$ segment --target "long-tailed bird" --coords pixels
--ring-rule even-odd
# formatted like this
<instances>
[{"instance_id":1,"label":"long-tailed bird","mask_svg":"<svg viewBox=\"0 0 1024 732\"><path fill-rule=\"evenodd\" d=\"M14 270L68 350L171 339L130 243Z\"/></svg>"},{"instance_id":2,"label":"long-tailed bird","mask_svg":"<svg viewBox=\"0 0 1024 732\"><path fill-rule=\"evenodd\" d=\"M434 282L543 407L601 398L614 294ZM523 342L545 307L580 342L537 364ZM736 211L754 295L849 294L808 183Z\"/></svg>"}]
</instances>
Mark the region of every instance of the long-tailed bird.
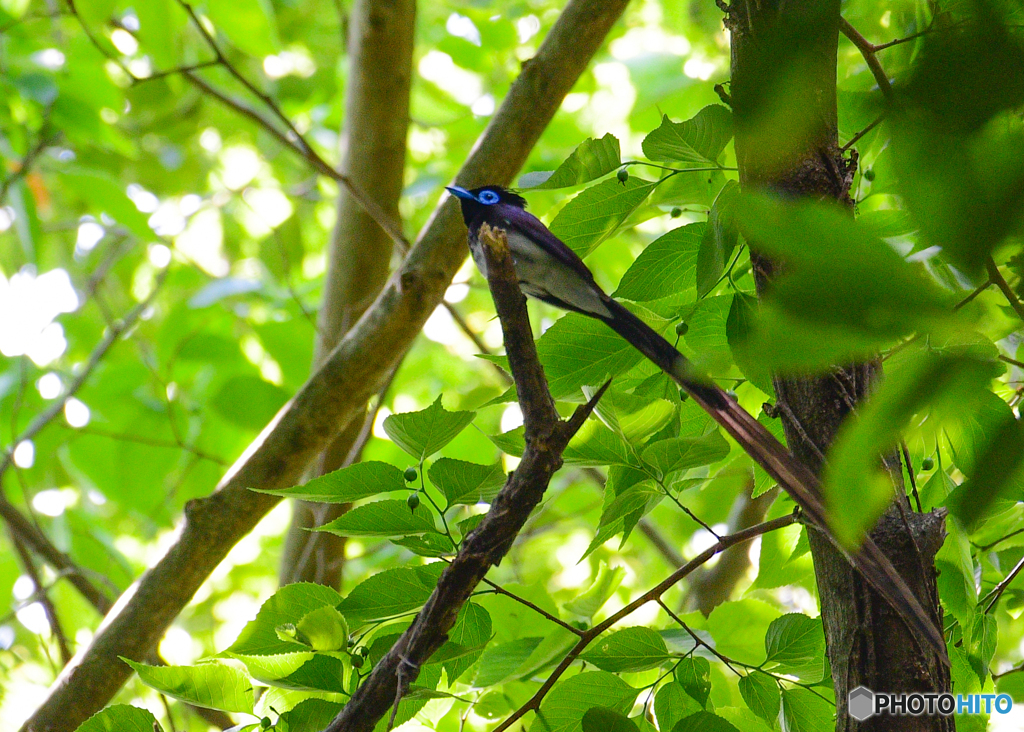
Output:
<instances>
[{"instance_id":1,"label":"long-tailed bird","mask_svg":"<svg viewBox=\"0 0 1024 732\"><path fill-rule=\"evenodd\" d=\"M603 321L674 380L737 441L743 449L785 489L812 522L829 537L874 588L898 611L911 628L948 664L944 638L935 623L875 543L867 536L856 553L851 553L836 540L830 529L817 477L726 392L696 372L691 363L662 336L602 290L581 258L525 209L525 198L502 187L490 185L470 190L454 185L446 189L460 200L463 217L469 232L469 245L474 261L486 278L487 262L478 234L482 223L505 231L520 287L525 294L566 310L577 312Z\"/></svg>"}]
</instances>

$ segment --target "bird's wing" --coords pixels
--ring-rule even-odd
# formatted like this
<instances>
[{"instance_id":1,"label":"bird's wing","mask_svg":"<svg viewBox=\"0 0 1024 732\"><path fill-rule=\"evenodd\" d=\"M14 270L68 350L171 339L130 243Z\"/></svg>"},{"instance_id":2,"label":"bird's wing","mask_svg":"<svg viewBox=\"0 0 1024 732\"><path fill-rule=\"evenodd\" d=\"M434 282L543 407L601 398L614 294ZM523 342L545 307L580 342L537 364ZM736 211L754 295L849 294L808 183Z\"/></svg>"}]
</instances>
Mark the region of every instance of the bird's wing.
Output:
<instances>
[{"instance_id":1,"label":"bird's wing","mask_svg":"<svg viewBox=\"0 0 1024 732\"><path fill-rule=\"evenodd\" d=\"M528 212L517 207L509 206L502 209L501 214L512 225L543 249L559 263L570 268L588 282L593 282L593 276L589 269L578 255L549 230L539 219Z\"/></svg>"}]
</instances>

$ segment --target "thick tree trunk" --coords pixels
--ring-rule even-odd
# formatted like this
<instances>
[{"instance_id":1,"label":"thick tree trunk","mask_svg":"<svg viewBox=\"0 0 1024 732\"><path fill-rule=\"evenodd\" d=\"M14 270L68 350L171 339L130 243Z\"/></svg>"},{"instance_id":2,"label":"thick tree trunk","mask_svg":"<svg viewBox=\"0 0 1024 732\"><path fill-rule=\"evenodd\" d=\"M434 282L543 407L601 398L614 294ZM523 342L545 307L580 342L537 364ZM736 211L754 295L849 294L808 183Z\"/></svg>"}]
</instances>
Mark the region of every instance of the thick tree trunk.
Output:
<instances>
[{"instance_id":1,"label":"thick tree trunk","mask_svg":"<svg viewBox=\"0 0 1024 732\"><path fill-rule=\"evenodd\" d=\"M736 149L741 185L747 189L766 189L791 197L836 201L852 206L849 193L856 161L845 159L838 143L836 79L840 0L733 0L726 23L732 35L732 100L736 121ZM949 691L949 672L931 651L923 651L899 616L872 590L820 532L810 531L810 541L836 694L838 730L953 730L952 717L874 717L861 724L847 714L848 692L861 684L875 691ZM787 439L795 455L820 474L824 457L844 419L869 392L881 373L880 360L834 368L830 375L775 378L775 388ZM942 516L914 514L906 503L899 460L894 454L885 459L902 504L891 509L871 534L924 605L940 617L933 559L944 537ZM770 290L773 264L756 254L756 242L750 242L758 293Z\"/></svg>"},{"instance_id":2,"label":"thick tree trunk","mask_svg":"<svg viewBox=\"0 0 1024 732\"><path fill-rule=\"evenodd\" d=\"M346 102L341 144L343 157L342 171L394 220L399 220L398 203L403 186L415 26L416 0L357 0L351 8L348 26L348 71L345 88ZM336 225L332 235L313 365L314 374L338 342L376 298L388 279L393 241L342 186L339 194ZM348 507L296 502L283 556L280 577L281 583L308 581L339 587L344 561L345 539L328 533L306 531L341 515ZM361 430L361 420L355 419L330 445L310 472L318 476L339 468Z\"/></svg>"}]
</instances>

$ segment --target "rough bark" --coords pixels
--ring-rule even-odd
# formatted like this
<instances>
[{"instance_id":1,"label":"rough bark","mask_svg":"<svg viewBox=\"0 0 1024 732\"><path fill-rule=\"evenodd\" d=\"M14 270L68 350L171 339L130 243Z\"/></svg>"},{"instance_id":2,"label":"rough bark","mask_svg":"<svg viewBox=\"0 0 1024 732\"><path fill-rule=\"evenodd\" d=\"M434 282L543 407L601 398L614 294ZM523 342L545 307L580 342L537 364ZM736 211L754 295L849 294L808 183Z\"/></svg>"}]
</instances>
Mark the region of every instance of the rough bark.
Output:
<instances>
[{"instance_id":1,"label":"rough bark","mask_svg":"<svg viewBox=\"0 0 1024 732\"><path fill-rule=\"evenodd\" d=\"M726 22L732 36L732 100L736 121L736 149L741 185L746 189L768 189L792 198L832 200L851 206L849 191L856 160L844 158L837 137L836 79L840 0L763 0L757 3L733 2ZM953 730L953 719L937 717L874 717L861 724L847 715L847 692L861 684L876 691L949 691L949 672L932 651L922 650L904 623L818 531L809 532L837 701L836 730ZM820 475L823 455L854 405L866 397L881 374L880 360L837 367L828 375L775 378L775 388L788 442L795 455ZM904 501L890 510L870 534L925 607L941 621L933 561L944 535L942 515L912 513ZM756 255L756 242L750 242L759 295L770 291L774 263ZM886 457L897 496L905 497L897 457Z\"/></svg>"},{"instance_id":2,"label":"rough bark","mask_svg":"<svg viewBox=\"0 0 1024 732\"><path fill-rule=\"evenodd\" d=\"M374 303L334 349L321 368L282 409L226 474L212 495L188 503L178 538L165 555L121 596L90 643L59 675L44 702L21 728L27 732L72 732L89 716L110 701L132 672L117 656L143 660L197 590L232 547L278 503L278 498L251 492L249 488L284 488L295 483L307 466L364 407L445 294L447 286L467 255L466 233L455 200L445 200L425 226L412 250ZM565 9L534 58L524 68L457 177L457 183L471 188L484 183L508 184L627 4L626 0L574 0Z\"/></svg>"},{"instance_id":3,"label":"rough bark","mask_svg":"<svg viewBox=\"0 0 1024 732\"><path fill-rule=\"evenodd\" d=\"M343 159L341 170L393 220L400 220L398 204L403 187L416 11L415 0L356 0L348 16L348 71L345 88L345 112L341 142ZM393 245L391 237L365 211L343 186L337 202L337 221L331 237L323 301L319 315L313 367L314 372L353 324L359 319L387 282ZM308 581L339 587L344 559L345 539L326 532L308 532L308 528L326 523L347 510L347 506L296 502L282 560L281 583ZM360 431L359 420L354 420L326 449L311 473L320 475L340 468Z\"/></svg>"}]
</instances>

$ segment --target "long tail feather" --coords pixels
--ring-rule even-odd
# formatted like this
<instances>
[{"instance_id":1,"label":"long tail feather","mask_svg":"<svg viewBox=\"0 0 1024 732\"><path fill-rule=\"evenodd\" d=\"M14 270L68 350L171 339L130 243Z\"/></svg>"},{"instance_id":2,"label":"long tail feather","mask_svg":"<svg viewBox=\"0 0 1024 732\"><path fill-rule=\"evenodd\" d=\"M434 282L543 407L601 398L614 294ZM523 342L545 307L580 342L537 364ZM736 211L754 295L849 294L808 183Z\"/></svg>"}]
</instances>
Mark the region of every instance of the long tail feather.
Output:
<instances>
[{"instance_id":1,"label":"long tail feather","mask_svg":"<svg viewBox=\"0 0 1024 732\"><path fill-rule=\"evenodd\" d=\"M806 515L850 561L872 587L890 603L912 630L932 648L944 663L949 664L943 636L932 619L884 554L870 537L866 537L856 553L852 553L839 543L830 530L824 505L820 496L820 484L816 476L790 453L773 435L721 388L695 374L689 361L658 333L619 303L608 297L606 304L612 315L603 321L658 366L699 403L794 500Z\"/></svg>"}]
</instances>

